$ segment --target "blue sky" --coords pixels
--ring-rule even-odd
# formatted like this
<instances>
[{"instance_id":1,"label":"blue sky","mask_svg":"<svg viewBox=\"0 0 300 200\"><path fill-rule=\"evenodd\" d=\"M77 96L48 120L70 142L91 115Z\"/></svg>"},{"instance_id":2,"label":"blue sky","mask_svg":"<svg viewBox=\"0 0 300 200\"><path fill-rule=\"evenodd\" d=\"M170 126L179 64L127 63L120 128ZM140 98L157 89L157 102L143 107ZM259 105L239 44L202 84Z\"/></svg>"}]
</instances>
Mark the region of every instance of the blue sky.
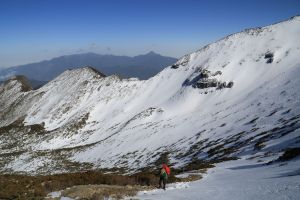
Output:
<instances>
[{"instance_id":1,"label":"blue sky","mask_svg":"<svg viewBox=\"0 0 300 200\"><path fill-rule=\"evenodd\" d=\"M96 0L0 0L0 67L6 67L48 59L57 56L77 53L92 52L104 54L127 55L131 56L146 53L152 50L163 55L178 57L199 49L204 45L214 41L231 33L240 31L246 28L268 25L283 20L300 13L300 0L194 0L184 0L180 1L174 0L110 0L104 1Z\"/></svg>"}]
</instances>

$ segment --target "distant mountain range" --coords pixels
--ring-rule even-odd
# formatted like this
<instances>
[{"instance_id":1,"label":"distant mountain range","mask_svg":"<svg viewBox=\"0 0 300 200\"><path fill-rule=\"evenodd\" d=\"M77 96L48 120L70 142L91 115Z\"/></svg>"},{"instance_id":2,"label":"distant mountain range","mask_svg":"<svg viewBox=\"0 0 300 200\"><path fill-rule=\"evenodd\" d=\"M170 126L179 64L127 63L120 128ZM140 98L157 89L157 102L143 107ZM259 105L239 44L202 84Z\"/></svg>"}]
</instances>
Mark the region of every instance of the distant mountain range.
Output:
<instances>
[{"instance_id":1,"label":"distant mountain range","mask_svg":"<svg viewBox=\"0 0 300 200\"><path fill-rule=\"evenodd\" d=\"M22 75L26 76L29 80L40 81L50 81L64 71L68 69L73 69L90 65L107 75L117 74L125 78L136 77L140 79L147 79L153 76L159 72L166 67L176 62L177 60L176 58L166 57L152 51L144 55L140 55L132 57L126 56L103 55L92 53L77 54L57 57L52 59L39 62L7 68L0 70L0 81L6 80L8 78L13 75Z\"/></svg>"}]
</instances>

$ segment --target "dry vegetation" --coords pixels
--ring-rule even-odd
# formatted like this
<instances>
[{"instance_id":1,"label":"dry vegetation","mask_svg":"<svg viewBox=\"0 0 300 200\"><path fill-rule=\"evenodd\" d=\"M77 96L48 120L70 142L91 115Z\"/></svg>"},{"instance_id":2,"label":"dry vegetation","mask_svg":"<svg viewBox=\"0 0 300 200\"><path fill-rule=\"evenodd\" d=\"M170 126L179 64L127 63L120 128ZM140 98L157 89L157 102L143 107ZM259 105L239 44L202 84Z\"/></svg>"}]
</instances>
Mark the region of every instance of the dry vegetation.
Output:
<instances>
[{"instance_id":1,"label":"dry vegetation","mask_svg":"<svg viewBox=\"0 0 300 200\"><path fill-rule=\"evenodd\" d=\"M43 199L49 192L54 191L60 190L76 185L101 184L126 186L127 185L143 185L152 184L157 181L153 179L155 176L144 173L136 174L131 176L127 176L112 174L105 174L101 172L95 171L87 171L89 172L77 173L59 174L55 175L41 176L10 175L0 175L0 199Z\"/></svg>"},{"instance_id":2,"label":"dry vegetation","mask_svg":"<svg viewBox=\"0 0 300 200\"><path fill-rule=\"evenodd\" d=\"M132 175L108 174L101 171L91 171L40 176L14 175L0 175L0 199L42 199L50 192L55 191L64 190L63 195L73 196L79 194L75 192L76 189L93 191L88 196L86 192L81 192L82 195L82 199L100 199L108 195L117 198L123 195L134 195L137 191L142 190L150 189L157 186L158 182L158 173L160 172L155 169L144 169L143 171ZM196 175L192 175L182 179L174 176L179 173L191 170L202 170L203 173L207 169L214 166L210 164L199 161L188 165L186 167L179 169L172 169L172 173L167 182L191 181L200 179L201 177ZM68 190L65 188L71 188Z\"/></svg>"},{"instance_id":3,"label":"dry vegetation","mask_svg":"<svg viewBox=\"0 0 300 200\"><path fill-rule=\"evenodd\" d=\"M152 186L137 186L139 185L132 186L128 186L106 185L80 185L78 186L74 186L70 188L68 188L62 191L62 196L65 196L76 199L100 200L102 200L109 197L115 199L121 199L126 196L134 196L138 191L145 190L154 189L154 187ZM55 200L55 198L46 198L50 200Z\"/></svg>"}]
</instances>

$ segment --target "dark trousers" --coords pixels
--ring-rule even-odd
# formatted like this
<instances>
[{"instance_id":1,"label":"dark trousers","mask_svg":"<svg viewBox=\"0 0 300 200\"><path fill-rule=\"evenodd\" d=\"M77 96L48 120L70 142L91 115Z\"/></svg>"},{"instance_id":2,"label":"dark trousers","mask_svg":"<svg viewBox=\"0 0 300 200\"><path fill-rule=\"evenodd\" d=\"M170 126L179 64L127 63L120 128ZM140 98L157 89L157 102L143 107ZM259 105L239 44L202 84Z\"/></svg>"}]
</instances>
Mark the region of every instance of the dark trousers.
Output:
<instances>
[{"instance_id":1,"label":"dark trousers","mask_svg":"<svg viewBox=\"0 0 300 200\"><path fill-rule=\"evenodd\" d=\"M162 176L160 176L159 183L159 188L161 188L165 189L166 182L166 178L165 178ZM163 183L163 188L162 186Z\"/></svg>"}]
</instances>

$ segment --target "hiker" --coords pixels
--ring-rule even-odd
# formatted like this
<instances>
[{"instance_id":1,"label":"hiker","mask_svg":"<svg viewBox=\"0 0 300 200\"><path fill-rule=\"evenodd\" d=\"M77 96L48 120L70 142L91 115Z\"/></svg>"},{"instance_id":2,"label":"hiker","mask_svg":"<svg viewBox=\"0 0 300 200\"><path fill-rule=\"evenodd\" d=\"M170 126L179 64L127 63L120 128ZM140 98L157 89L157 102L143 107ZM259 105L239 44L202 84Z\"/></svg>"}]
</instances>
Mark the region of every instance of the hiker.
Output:
<instances>
[{"instance_id":1,"label":"hiker","mask_svg":"<svg viewBox=\"0 0 300 200\"><path fill-rule=\"evenodd\" d=\"M166 180L167 182L168 176L169 174L170 176L170 168L165 164L163 164L160 172L159 187L160 188L162 188L165 190ZM163 183L163 187L162 187L162 183Z\"/></svg>"}]
</instances>

